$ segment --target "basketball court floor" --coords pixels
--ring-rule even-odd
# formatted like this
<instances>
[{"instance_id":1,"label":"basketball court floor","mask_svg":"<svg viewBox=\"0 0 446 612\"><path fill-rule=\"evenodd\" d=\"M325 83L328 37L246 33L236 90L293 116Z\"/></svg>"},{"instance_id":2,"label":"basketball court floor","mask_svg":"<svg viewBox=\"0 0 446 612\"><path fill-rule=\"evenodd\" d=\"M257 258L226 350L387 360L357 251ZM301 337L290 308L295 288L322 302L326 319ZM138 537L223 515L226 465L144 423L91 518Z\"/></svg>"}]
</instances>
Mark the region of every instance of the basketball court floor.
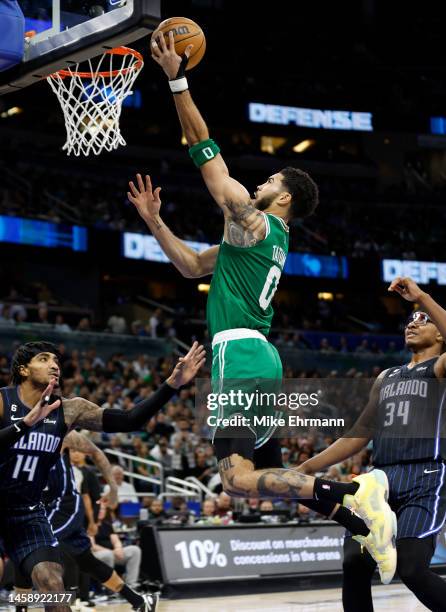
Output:
<instances>
[{"instance_id":1,"label":"basketball court floor","mask_svg":"<svg viewBox=\"0 0 446 612\"><path fill-rule=\"evenodd\" d=\"M340 589L321 589L317 590L300 591L280 593L247 595L239 596L174 600L170 601L161 601L156 612L196 612L200 609L204 612L258 612L260 604L263 612L342 612L341 593ZM413 612L422 612L427 610L404 585L396 585L394 586L378 586L373 588L374 606L375 612L383 611L392 612L396 611ZM126 605L113 606L109 605L97 607L97 612L107 609L108 612L128 612L130 608Z\"/></svg>"}]
</instances>

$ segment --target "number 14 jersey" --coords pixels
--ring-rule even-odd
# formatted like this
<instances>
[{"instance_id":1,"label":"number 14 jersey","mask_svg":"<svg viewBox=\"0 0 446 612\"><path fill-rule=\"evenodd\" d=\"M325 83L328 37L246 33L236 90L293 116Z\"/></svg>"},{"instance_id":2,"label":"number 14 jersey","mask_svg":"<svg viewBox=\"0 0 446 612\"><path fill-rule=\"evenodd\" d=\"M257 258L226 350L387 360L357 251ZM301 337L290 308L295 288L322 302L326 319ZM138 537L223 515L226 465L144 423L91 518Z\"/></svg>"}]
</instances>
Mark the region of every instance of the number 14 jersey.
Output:
<instances>
[{"instance_id":1,"label":"number 14 jersey","mask_svg":"<svg viewBox=\"0 0 446 612\"><path fill-rule=\"evenodd\" d=\"M64 416L63 407L59 406L44 419L32 427L10 448L0 454L0 493L1 505L9 507L28 505L33 507L41 501L42 493L47 483L50 469L59 458L63 439L67 431ZM26 415L30 410L21 402L18 392L18 387L11 386L0 389L3 402L3 420L0 427L8 427Z\"/></svg>"},{"instance_id":2,"label":"number 14 jersey","mask_svg":"<svg viewBox=\"0 0 446 612\"><path fill-rule=\"evenodd\" d=\"M264 214L266 225L266 238L251 247L237 247L222 241L213 275L207 303L207 322L211 340L217 332L238 328L254 329L267 336L269 332L274 311L271 302L278 285L284 267L289 245L289 230L287 225L282 219L271 214Z\"/></svg>"}]
</instances>

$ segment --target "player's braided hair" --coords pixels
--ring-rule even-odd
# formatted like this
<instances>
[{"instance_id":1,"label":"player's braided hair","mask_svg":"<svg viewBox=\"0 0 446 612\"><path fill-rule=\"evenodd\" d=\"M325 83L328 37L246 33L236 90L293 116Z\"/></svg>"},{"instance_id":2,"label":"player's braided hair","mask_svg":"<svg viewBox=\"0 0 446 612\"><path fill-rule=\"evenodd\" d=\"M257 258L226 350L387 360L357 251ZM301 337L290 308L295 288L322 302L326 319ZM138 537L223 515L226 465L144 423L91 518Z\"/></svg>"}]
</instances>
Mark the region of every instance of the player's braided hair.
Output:
<instances>
[{"instance_id":1,"label":"player's braided hair","mask_svg":"<svg viewBox=\"0 0 446 612\"><path fill-rule=\"evenodd\" d=\"M319 191L317 185L307 173L299 169L292 167L286 167L280 171L283 178L282 182L286 190L291 194L292 200L292 206L290 210L290 219L295 218L304 218L310 216L315 210L319 203Z\"/></svg>"},{"instance_id":2,"label":"player's braided hair","mask_svg":"<svg viewBox=\"0 0 446 612\"><path fill-rule=\"evenodd\" d=\"M60 360L60 355L56 346L52 343L43 341L38 342L29 342L20 346L14 353L11 364L11 383L17 385L21 383L23 379L20 373L20 368L27 365L32 359L32 358L41 353L46 352L54 354Z\"/></svg>"}]
</instances>

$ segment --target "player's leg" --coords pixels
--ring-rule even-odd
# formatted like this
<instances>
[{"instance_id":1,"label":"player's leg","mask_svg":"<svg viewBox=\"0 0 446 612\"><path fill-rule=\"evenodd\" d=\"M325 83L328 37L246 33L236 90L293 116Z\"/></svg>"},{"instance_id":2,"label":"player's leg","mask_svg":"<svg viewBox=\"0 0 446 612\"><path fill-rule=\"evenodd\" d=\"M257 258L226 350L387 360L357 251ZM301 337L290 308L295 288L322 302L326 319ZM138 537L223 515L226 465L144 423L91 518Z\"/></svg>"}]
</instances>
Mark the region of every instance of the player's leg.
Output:
<instances>
[{"instance_id":1,"label":"player's leg","mask_svg":"<svg viewBox=\"0 0 446 612\"><path fill-rule=\"evenodd\" d=\"M382 568L384 562L388 567L383 579L390 582L396 566L395 550L392 546L396 524L393 513L387 503L388 487L386 475L378 470L355 478L353 482L347 483L330 481L302 474L295 469L267 468L256 471L252 454L240 453L229 440L241 436L254 442L254 447L259 447L269 439L274 431L274 427L255 427L256 419L252 418L245 427L229 427L218 424L214 435L214 444L218 436L228 440L228 444L216 448L219 470L224 491L231 496L259 498L263 497L293 499L306 499L339 503L356 512L365 522L370 532L369 536L374 546L373 554ZM268 342L253 338L224 340L213 347L212 386L214 393L224 394L231 399L231 391L239 403L226 402L219 405L218 417L225 419L239 415L243 416L256 415L278 416L274 405L264 404L263 385L267 394L281 382L282 368L277 351ZM254 402L247 404L246 391L253 393L261 385L262 395L254 395Z\"/></svg>"},{"instance_id":2,"label":"player's leg","mask_svg":"<svg viewBox=\"0 0 446 612\"><path fill-rule=\"evenodd\" d=\"M104 586L113 592L120 593L130 604L136 610L144 610L147 612L155 610L158 600L157 594L150 594L146 596L142 596L124 582L114 569L93 555L90 548L75 557L80 570L88 574Z\"/></svg>"},{"instance_id":3,"label":"player's leg","mask_svg":"<svg viewBox=\"0 0 446 612\"><path fill-rule=\"evenodd\" d=\"M330 519L334 520L344 527L354 535L358 535L367 536L370 532L364 521L350 510L336 502L321 500L315 500L301 499L299 503ZM260 447L254 450L253 461L256 469L277 468L283 468L281 449L278 438L270 438L267 442Z\"/></svg>"},{"instance_id":4,"label":"player's leg","mask_svg":"<svg viewBox=\"0 0 446 612\"><path fill-rule=\"evenodd\" d=\"M397 571L400 578L421 602L430 610L434 612L444 612L446 609L446 582L438 575L430 569L430 562L435 550L436 538L433 534L424 538L405 538L397 540L397 552L398 556Z\"/></svg>"},{"instance_id":5,"label":"player's leg","mask_svg":"<svg viewBox=\"0 0 446 612\"><path fill-rule=\"evenodd\" d=\"M376 568L376 563L365 548L350 537L344 538L344 549L343 572L342 596L344 612L373 612L373 604L371 588L372 577Z\"/></svg>"},{"instance_id":6,"label":"player's leg","mask_svg":"<svg viewBox=\"0 0 446 612\"><path fill-rule=\"evenodd\" d=\"M9 556L25 575L30 576L35 587L42 593L60 593L65 592L63 580L63 573L58 542L54 536L42 504L32 509L26 508L17 508L3 518L3 531L5 548ZM54 605L45 605L45 610L67 612L71 609L66 605Z\"/></svg>"},{"instance_id":7,"label":"player's leg","mask_svg":"<svg viewBox=\"0 0 446 612\"><path fill-rule=\"evenodd\" d=\"M14 589L15 595L20 597L23 594L27 594L32 592L32 581L30 576L26 576L23 572L22 573L16 564L13 564L14 568ZM28 608L26 602L16 602L15 609L16 612L26 612Z\"/></svg>"},{"instance_id":8,"label":"player's leg","mask_svg":"<svg viewBox=\"0 0 446 612\"><path fill-rule=\"evenodd\" d=\"M63 577L63 569L60 563L49 561L41 561L33 564L31 575L33 583L37 590L41 593L61 593L65 592ZM57 612L68 612L71 608L67 605L45 605L45 610ZM30 559L28 566L31 566L32 563Z\"/></svg>"},{"instance_id":9,"label":"player's leg","mask_svg":"<svg viewBox=\"0 0 446 612\"><path fill-rule=\"evenodd\" d=\"M436 539L445 521L446 509L446 484L445 480L446 466L435 462L396 466L390 480L398 486L398 493L406 500L398 512L398 531L397 548L398 560L397 571L402 581L427 608L436 611L446 611L446 582L430 569L430 562L435 550Z\"/></svg>"}]
</instances>

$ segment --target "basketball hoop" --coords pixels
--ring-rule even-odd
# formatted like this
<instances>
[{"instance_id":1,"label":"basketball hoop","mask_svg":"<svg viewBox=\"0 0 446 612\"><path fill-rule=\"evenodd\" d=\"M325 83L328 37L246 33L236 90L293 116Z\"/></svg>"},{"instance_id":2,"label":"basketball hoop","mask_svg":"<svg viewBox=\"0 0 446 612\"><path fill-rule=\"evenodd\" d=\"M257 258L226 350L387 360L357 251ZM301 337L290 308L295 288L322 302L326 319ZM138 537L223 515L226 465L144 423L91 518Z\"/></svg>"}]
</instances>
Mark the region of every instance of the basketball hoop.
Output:
<instances>
[{"instance_id":1,"label":"basketball hoop","mask_svg":"<svg viewBox=\"0 0 446 612\"><path fill-rule=\"evenodd\" d=\"M125 47L117 47L106 52L99 58L88 60L88 71L80 71L78 64L50 75L46 79L57 96L63 110L67 134L67 140L62 148L69 154L89 156L90 152L98 156L103 150L111 151L126 143L120 132L119 122L124 99L132 93L131 89L144 64L142 55L135 50Z\"/></svg>"}]
</instances>

